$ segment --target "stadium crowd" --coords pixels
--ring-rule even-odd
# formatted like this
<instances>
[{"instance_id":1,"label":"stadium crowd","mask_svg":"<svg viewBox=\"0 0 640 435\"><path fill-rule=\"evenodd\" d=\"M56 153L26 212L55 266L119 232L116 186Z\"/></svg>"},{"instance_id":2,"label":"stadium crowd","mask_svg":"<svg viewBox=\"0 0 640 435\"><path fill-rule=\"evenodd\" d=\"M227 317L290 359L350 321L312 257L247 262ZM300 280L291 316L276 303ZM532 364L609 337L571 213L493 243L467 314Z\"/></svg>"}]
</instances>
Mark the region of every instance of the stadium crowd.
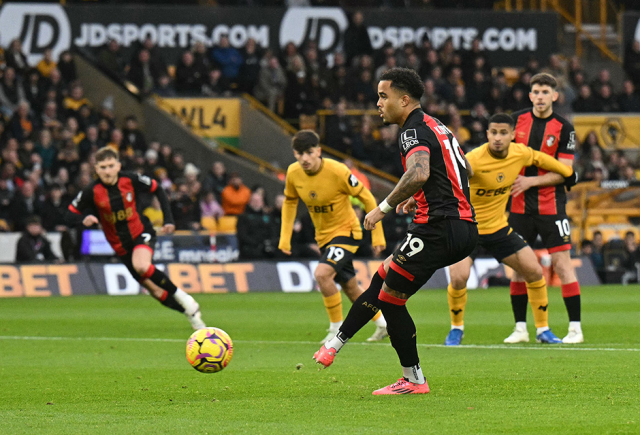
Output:
<instances>
[{"instance_id":1,"label":"stadium crowd","mask_svg":"<svg viewBox=\"0 0 640 435\"><path fill-rule=\"evenodd\" d=\"M620 86L613 83L607 68L590 78L577 57L566 59L554 54L548 59L531 58L522 69L494 69L477 39L468 51L455 50L451 39L436 49L426 38L419 47L411 43L397 49L390 45L373 51L361 13L354 12L346 34L343 50L330 57L324 56L313 41L301 48L289 43L284 50L262 49L251 38L241 50L232 46L224 34L213 48L198 42L177 59L165 59L150 38L126 50L113 39L95 53L97 65L113 77L133 83L141 93L163 96L225 96L248 92L278 114L297 123L300 115L314 115L319 109L331 110L324 123L323 140L328 146L398 177L403 172L397 149L397 126L381 126L379 117L366 111L376 110L376 84L383 71L396 65L418 70L426 85L423 106L427 113L435 114L451 129L466 152L486 141L485 132L489 115L501 111L511 112L530 107L528 95L530 77L541 70L552 73L560 81L559 98L553 109L564 115L583 112L640 112L640 60L640 43L630 46L625 67L627 78ZM19 43L16 39L0 53L0 230L24 231L28 216L42 215L45 230L66 230L61 214L74 194L92 181L92 153L105 144L120 150L125 168L155 177L169 193L178 229L200 230L203 216L216 219L223 215L263 214L277 220L278 200L270 207L261 186L245 187L237 174L227 174L223 164L217 161L210 170L185 161L183 155L170 144L147 140L132 116L119 122L114 115L113 101L91 102L84 96L70 51L63 53L57 63L48 51L38 65L29 65ZM590 132L576 151L579 168L583 180L636 180L637 161L620 151L607 151ZM391 250L397 237L404 233L409 217L390 216L385 229ZM308 221L300 231L300 253L316 255ZM153 222L161 220L159 205L149 197L146 212ZM275 256L272 242L260 248L263 256ZM253 221L251 216L238 220L238 225ZM359 117L348 114L353 108L361 111ZM69 248L64 256L71 257L74 252Z\"/></svg>"}]
</instances>

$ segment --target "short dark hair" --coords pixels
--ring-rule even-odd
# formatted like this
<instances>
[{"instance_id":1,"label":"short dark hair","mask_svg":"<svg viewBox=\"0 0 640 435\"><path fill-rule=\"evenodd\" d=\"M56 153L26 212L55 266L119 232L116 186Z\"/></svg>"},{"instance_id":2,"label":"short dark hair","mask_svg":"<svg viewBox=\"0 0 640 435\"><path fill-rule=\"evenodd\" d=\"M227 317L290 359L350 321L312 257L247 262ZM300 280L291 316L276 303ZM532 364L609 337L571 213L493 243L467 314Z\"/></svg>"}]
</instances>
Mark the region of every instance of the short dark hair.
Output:
<instances>
[{"instance_id":1,"label":"short dark hair","mask_svg":"<svg viewBox=\"0 0 640 435\"><path fill-rule=\"evenodd\" d=\"M294 135L292 139L292 147L295 151L299 153L303 153L307 151L313 147L319 146L320 139L318 135L315 131L306 129L308 130L301 130Z\"/></svg>"},{"instance_id":2,"label":"short dark hair","mask_svg":"<svg viewBox=\"0 0 640 435\"><path fill-rule=\"evenodd\" d=\"M502 123L507 124L512 128L516 127L515 126L515 122L513 118L508 114L504 113L496 113L489 118L488 123L488 124L495 123Z\"/></svg>"},{"instance_id":3,"label":"short dark hair","mask_svg":"<svg viewBox=\"0 0 640 435\"><path fill-rule=\"evenodd\" d=\"M109 146L105 146L101 148L96 152L95 159L96 163L99 162L112 158L118 160L119 156L118 152L111 147Z\"/></svg>"},{"instance_id":4,"label":"short dark hair","mask_svg":"<svg viewBox=\"0 0 640 435\"><path fill-rule=\"evenodd\" d=\"M542 86L548 86L555 90L558 85L557 81L554 76L548 73L538 73L531 78L530 83L531 88L536 84Z\"/></svg>"},{"instance_id":5,"label":"short dark hair","mask_svg":"<svg viewBox=\"0 0 640 435\"><path fill-rule=\"evenodd\" d=\"M422 98L424 91L424 85L420 77L415 70L407 68L395 67L397 68L392 68L384 72L380 77L380 81L391 81L391 87L392 87L406 93L408 95L413 99L418 101Z\"/></svg>"}]
</instances>

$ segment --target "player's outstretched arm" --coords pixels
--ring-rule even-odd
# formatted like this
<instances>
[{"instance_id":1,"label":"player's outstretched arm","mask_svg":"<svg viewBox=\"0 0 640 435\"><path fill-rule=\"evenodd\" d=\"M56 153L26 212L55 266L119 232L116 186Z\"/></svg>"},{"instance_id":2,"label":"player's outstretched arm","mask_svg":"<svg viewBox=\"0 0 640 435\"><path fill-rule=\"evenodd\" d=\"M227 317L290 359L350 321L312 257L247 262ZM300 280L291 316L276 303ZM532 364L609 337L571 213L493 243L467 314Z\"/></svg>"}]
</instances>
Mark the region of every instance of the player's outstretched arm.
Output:
<instances>
[{"instance_id":1,"label":"player's outstretched arm","mask_svg":"<svg viewBox=\"0 0 640 435\"><path fill-rule=\"evenodd\" d=\"M512 196L517 196L523 193L531 187L538 187L553 186L565 183L567 178L561 173L566 173L566 169L562 167L568 167L571 171L567 177L574 173L572 167L573 162L571 159L561 158L557 160L549 156L534 150L531 151L534 153L533 165L541 167L541 168L553 171L543 175L530 177L518 176L512 187ZM548 165L549 159L561 166L555 166L556 171L542 167L536 163L544 160Z\"/></svg>"},{"instance_id":2,"label":"player's outstretched arm","mask_svg":"<svg viewBox=\"0 0 640 435\"><path fill-rule=\"evenodd\" d=\"M386 246L386 242L383 230L382 225L375 227L371 234L372 236L372 245L374 253L376 256L383 251ZM371 193L364 185L359 194L355 196L364 204L365 208L365 212L368 213L373 210L377 208L377 203L374 197Z\"/></svg>"},{"instance_id":3,"label":"player's outstretched arm","mask_svg":"<svg viewBox=\"0 0 640 435\"><path fill-rule=\"evenodd\" d=\"M385 213L391 210L404 201L415 194L426 182L430 175L430 154L426 151L419 150L410 155L406 162L406 171L393 190L379 206L366 215L364 225L366 230L373 230L378 222L383 218Z\"/></svg>"},{"instance_id":4,"label":"player's outstretched arm","mask_svg":"<svg viewBox=\"0 0 640 435\"><path fill-rule=\"evenodd\" d=\"M155 194L159 201L163 215L164 224L161 233L164 234L172 234L175 230L175 226L172 214L170 203L168 197L165 192L163 188L158 185L158 186L153 193Z\"/></svg>"},{"instance_id":5,"label":"player's outstretched arm","mask_svg":"<svg viewBox=\"0 0 640 435\"><path fill-rule=\"evenodd\" d=\"M281 217L281 228L279 244L278 248L286 255L291 255L291 240L295 218L297 213L298 199L297 197L290 197L286 196L282 206Z\"/></svg>"}]
</instances>

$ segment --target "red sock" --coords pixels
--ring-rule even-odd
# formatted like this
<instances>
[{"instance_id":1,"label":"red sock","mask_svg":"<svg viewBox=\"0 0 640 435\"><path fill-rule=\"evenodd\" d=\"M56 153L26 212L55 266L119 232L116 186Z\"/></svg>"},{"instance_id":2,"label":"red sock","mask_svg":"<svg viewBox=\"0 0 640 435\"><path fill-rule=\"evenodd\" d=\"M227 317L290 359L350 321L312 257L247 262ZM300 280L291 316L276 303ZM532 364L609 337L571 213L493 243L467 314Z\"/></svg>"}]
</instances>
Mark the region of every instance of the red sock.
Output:
<instances>
[{"instance_id":1,"label":"red sock","mask_svg":"<svg viewBox=\"0 0 640 435\"><path fill-rule=\"evenodd\" d=\"M510 294L513 295L527 295L527 290L526 283L524 282L513 282L513 280L510 284Z\"/></svg>"},{"instance_id":2,"label":"red sock","mask_svg":"<svg viewBox=\"0 0 640 435\"><path fill-rule=\"evenodd\" d=\"M567 284L563 284L561 287L562 295L563 298L566 298L580 295L580 287L578 282L577 281L572 283Z\"/></svg>"}]
</instances>

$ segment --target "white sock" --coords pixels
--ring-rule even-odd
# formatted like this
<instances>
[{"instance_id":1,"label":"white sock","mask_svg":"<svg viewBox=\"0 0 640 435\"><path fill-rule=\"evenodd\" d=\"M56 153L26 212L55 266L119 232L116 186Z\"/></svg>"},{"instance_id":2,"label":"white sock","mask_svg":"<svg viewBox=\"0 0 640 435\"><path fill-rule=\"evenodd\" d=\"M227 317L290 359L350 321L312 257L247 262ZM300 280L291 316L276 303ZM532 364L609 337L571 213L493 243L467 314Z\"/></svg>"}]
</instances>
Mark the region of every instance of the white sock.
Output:
<instances>
[{"instance_id":1,"label":"white sock","mask_svg":"<svg viewBox=\"0 0 640 435\"><path fill-rule=\"evenodd\" d=\"M330 322L329 332L337 332L342 324L344 322L340 321L338 322Z\"/></svg>"},{"instance_id":2,"label":"white sock","mask_svg":"<svg viewBox=\"0 0 640 435\"><path fill-rule=\"evenodd\" d=\"M337 353L339 351L349 339L345 337L340 337L340 333L338 332L335 337L329 340L324 344L327 349L331 348L335 348Z\"/></svg>"},{"instance_id":3,"label":"white sock","mask_svg":"<svg viewBox=\"0 0 640 435\"><path fill-rule=\"evenodd\" d=\"M579 321L570 321L569 324L569 328L570 332L572 330L576 332L577 333L582 333L581 328L581 322Z\"/></svg>"},{"instance_id":4,"label":"white sock","mask_svg":"<svg viewBox=\"0 0 640 435\"><path fill-rule=\"evenodd\" d=\"M516 322L516 330L519 331L523 332L527 331L527 327L526 322Z\"/></svg>"},{"instance_id":5,"label":"white sock","mask_svg":"<svg viewBox=\"0 0 640 435\"><path fill-rule=\"evenodd\" d=\"M192 315L196 313L199 308L199 306L193 297L187 293L182 290L178 288L174 294L174 298L185 310L185 314Z\"/></svg>"},{"instance_id":6,"label":"white sock","mask_svg":"<svg viewBox=\"0 0 640 435\"><path fill-rule=\"evenodd\" d=\"M549 328L547 325L546 327L542 327L536 328L536 335L539 335L544 332L550 329Z\"/></svg>"},{"instance_id":7,"label":"white sock","mask_svg":"<svg viewBox=\"0 0 640 435\"><path fill-rule=\"evenodd\" d=\"M464 325L451 325L451 329L458 329L464 331Z\"/></svg>"},{"instance_id":8,"label":"white sock","mask_svg":"<svg viewBox=\"0 0 640 435\"><path fill-rule=\"evenodd\" d=\"M387 323L383 315L381 315L378 319L374 321L374 324L378 327L386 327L387 325Z\"/></svg>"},{"instance_id":9,"label":"white sock","mask_svg":"<svg viewBox=\"0 0 640 435\"><path fill-rule=\"evenodd\" d=\"M402 367L404 377L411 382L417 384L424 384L426 381L419 364L411 367Z\"/></svg>"}]
</instances>

